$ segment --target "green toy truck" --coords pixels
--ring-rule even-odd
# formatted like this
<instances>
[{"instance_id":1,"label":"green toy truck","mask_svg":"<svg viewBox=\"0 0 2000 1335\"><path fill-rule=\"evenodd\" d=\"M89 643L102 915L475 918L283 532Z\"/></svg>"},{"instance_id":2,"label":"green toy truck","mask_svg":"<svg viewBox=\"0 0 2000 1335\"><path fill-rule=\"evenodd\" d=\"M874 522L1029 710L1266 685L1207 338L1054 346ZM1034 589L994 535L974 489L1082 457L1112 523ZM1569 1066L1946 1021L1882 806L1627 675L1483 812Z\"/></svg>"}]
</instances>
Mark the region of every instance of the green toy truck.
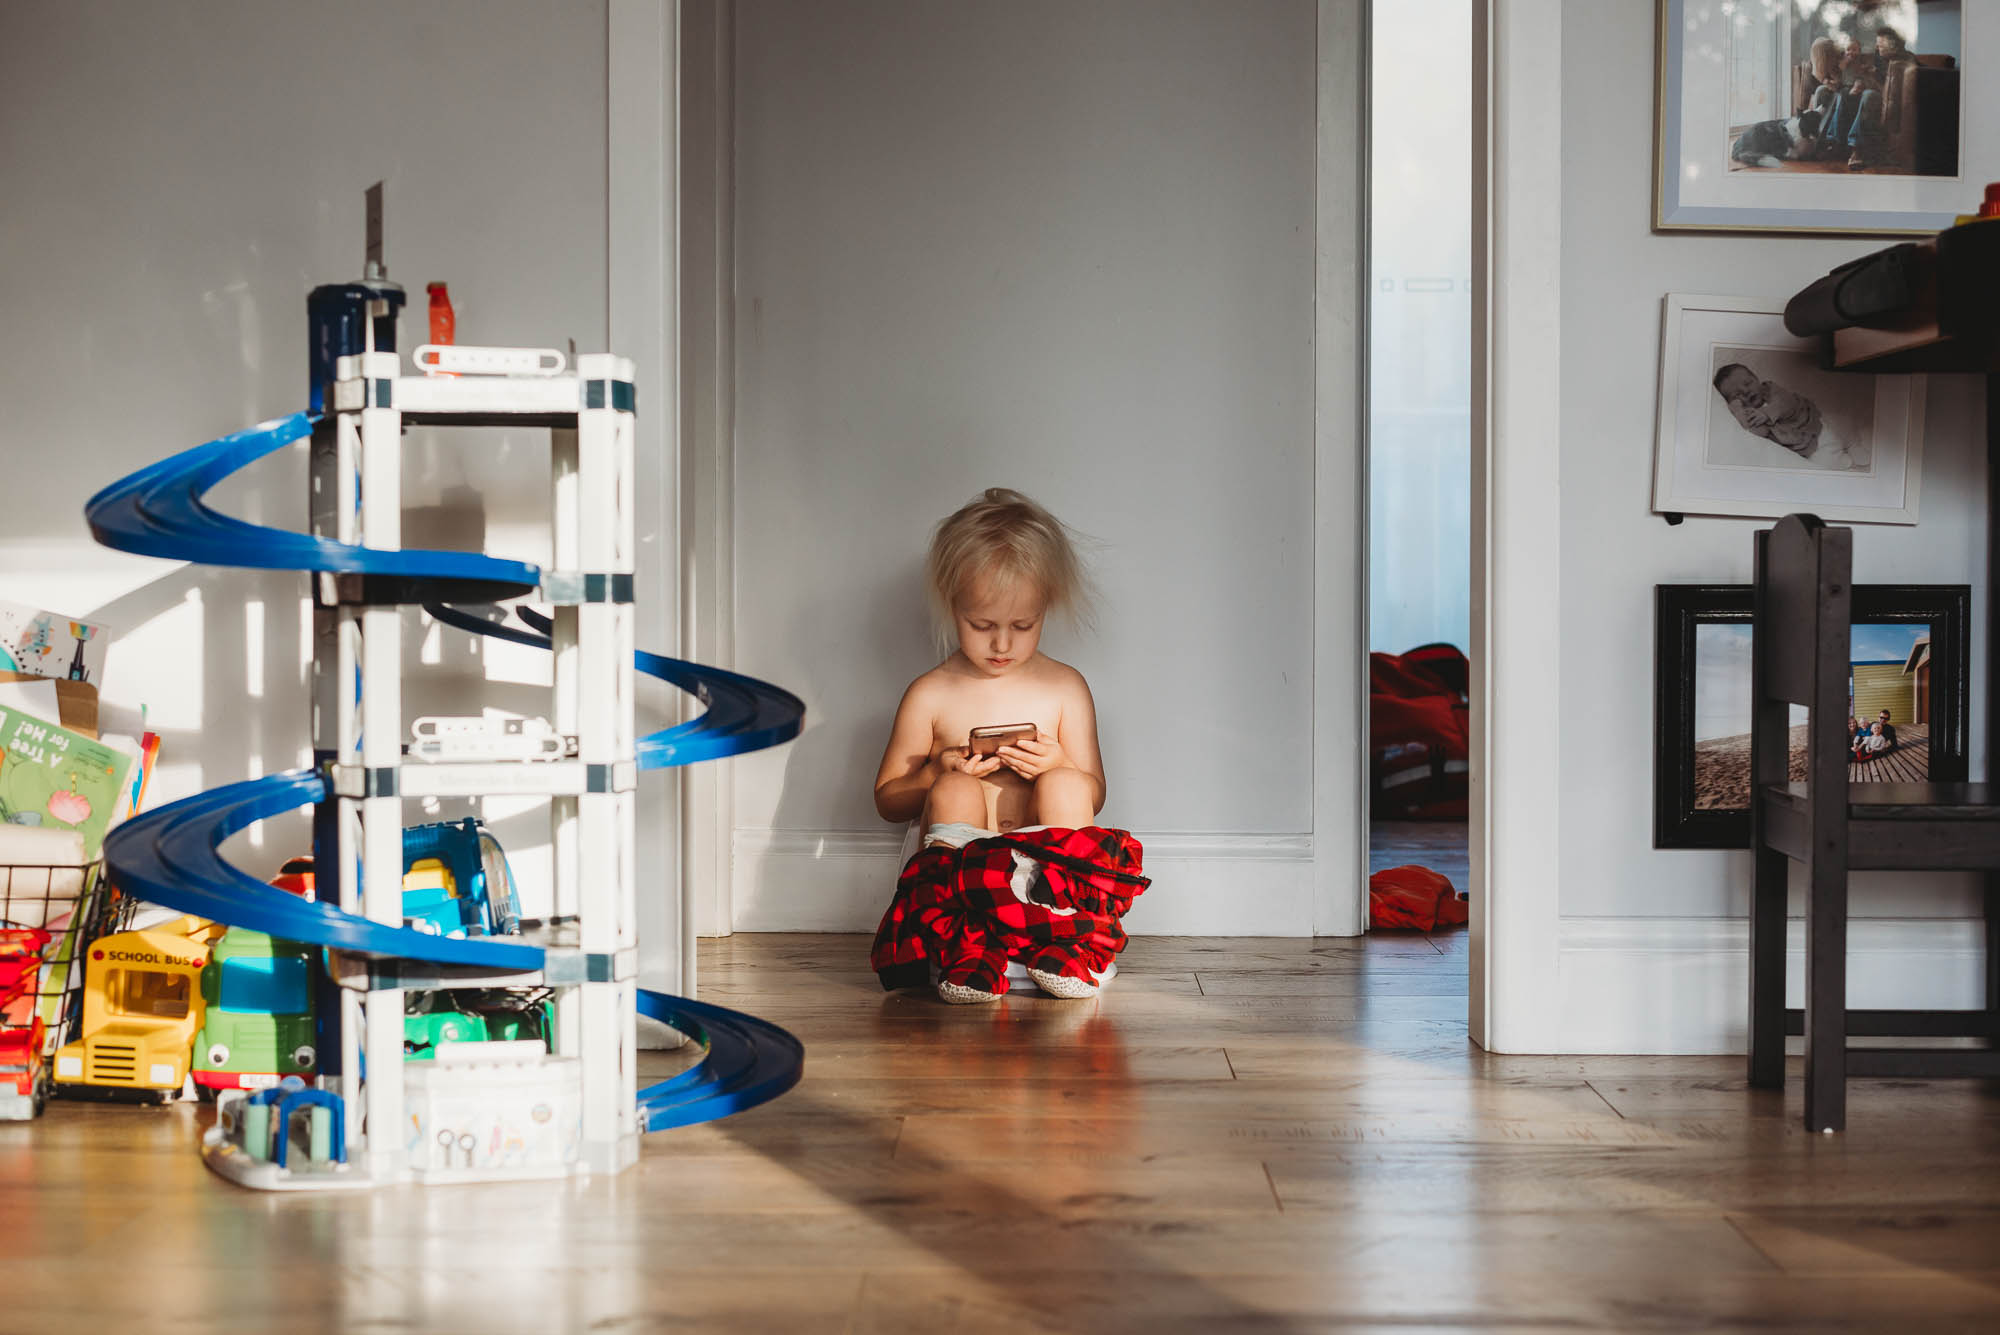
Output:
<instances>
[{"instance_id":1,"label":"green toy truck","mask_svg":"<svg viewBox=\"0 0 2000 1335\"><path fill-rule=\"evenodd\" d=\"M550 1047L554 1023L554 1001L547 989L508 989L490 988L411 993L405 1018L405 1060L431 1060L440 1043L537 1040Z\"/></svg>"},{"instance_id":2,"label":"green toy truck","mask_svg":"<svg viewBox=\"0 0 2000 1335\"><path fill-rule=\"evenodd\" d=\"M211 1101L221 1089L268 1089L290 1074L312 1080L317 1064L312 984L313 948L271 938L262 932L232 926L215 945L200 978L205 1018L193 1041L191 1072L200 1097Z\"/></svg>"}]
</instances>

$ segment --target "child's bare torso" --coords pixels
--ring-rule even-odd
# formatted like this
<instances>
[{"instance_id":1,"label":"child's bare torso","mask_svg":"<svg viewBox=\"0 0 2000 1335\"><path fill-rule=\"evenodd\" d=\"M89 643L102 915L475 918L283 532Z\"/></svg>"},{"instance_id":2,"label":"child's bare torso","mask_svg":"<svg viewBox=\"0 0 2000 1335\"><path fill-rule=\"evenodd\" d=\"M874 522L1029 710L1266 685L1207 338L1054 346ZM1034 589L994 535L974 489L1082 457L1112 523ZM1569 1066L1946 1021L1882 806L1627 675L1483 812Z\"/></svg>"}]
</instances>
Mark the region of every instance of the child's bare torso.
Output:
<instances>
[{"instance_id":1,"label":"child's bare torso","mask_svg":"<svg viewBox=\"0 0 2000 1335\"><path fill-rule=\"evenodd\" d=\"M1016 671L998 679L977 676L955 667L955 656L928 673L936 702L929 759L935 759L946 749L966 746L971 729L985 726L1031 723L1051 738L1059 737L1066 709L1073 712L1087 700L1087 690L1079 673L1038 653ZM987 828L1006 832L1025 823L1031 809L1032 783L1004 765L979 780L986 792Z\"/></svg>"}]
</instances>

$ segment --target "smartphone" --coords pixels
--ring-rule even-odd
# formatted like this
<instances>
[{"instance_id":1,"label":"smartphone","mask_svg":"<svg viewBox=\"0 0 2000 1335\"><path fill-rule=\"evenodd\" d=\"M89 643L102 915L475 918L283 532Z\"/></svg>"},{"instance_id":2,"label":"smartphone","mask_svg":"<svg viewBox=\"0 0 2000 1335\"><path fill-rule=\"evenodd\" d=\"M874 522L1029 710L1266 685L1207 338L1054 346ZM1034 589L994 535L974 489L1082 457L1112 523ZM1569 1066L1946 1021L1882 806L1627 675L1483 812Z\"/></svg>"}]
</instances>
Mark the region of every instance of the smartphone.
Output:
<instances>
[{"instance_id":1,"label":"smartphone","mask_svg":"<svg viewBox=\"0 0 2000 1335\"><path fill-rule=\"evenodd\" d=\"M995 755L1001 747L1021 740L1034 738L1039 730L1033 722L1003 725L989 725L973 729L969 735L969 748L972 756L978 757Z\"/></svg>"}]
</instances>

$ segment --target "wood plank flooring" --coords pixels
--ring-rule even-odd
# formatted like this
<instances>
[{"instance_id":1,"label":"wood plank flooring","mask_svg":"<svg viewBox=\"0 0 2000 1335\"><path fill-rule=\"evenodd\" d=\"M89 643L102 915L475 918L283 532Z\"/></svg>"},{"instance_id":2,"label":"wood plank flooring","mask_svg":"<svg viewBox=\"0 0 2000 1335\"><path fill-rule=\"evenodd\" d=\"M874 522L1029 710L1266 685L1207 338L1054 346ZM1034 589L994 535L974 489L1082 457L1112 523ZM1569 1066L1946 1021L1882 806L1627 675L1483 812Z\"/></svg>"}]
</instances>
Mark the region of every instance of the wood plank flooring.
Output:
<instances>
[{"instance_id":1,"label":"wood plank flooring","mask_svg":"<svg viewBox=\"0 0 2000 1335\"><path fill-rule=\"evenodd\" d=\"M2000 1328L2000 1089L1971 1082L1856 1082L1843 1136L1806 1135L1798 1095L1747 1091L1738 1058L1492 1056L1466 1042L1464 934L1343 940L1137 939L1101 998L1063 1003L1029 992L977 1009L879 992L860 936L744 936L703 944L703 995L783 1022L807 1043L807 1078L780 1101L721 1123L648 1137L639 1166L618 1178L292 1199L246 1193L206 1174L193 1149L206 1109L57 1104L36 1124L0 1123L0 1331L853 1331L949 1335L987 1331L1980 1331ZM673 1070L685 1057L657 1052L648 1069Z\"/></svg>"},{"instance_id":2,"label":"wood plank flooring","mask_svg":"<svg viewBox=\"0 0 2000 1335\"><path fill-rule=\"evenodd\" d=\"M1469 892L1469 864L1468 828L1465 822L1378 821L1370 824L1370 873L1399 865L1412 864L1425 866L1446 876L1461 894Z\"/></svg>"}]
</instances>

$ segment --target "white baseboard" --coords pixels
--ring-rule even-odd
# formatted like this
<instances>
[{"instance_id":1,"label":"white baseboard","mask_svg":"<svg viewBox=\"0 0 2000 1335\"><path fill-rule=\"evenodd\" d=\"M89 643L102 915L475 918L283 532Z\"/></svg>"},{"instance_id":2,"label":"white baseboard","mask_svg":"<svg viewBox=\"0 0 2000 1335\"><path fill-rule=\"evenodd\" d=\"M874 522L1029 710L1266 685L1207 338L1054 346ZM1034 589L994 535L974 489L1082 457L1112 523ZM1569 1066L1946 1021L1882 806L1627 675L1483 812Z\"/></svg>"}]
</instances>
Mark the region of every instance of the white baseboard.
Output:
<instances>
[{"instance_id":1,"label":"white baseboard","mask_svg":"<svg viewBox=\"0 0 2000 1335\"><path fill-rule=\"evenodd\" d=\"M1136 935L1311 936L1313 920L1313 845L1310 836L1183 833L1140 834L1145 871L1154 883L1135 903L1124 924ZM773 830L745 827L734 831L732 869L734 931L873 932L888 904L900 870L900 830Z\"/></svg>"},{"instance_id":2,"label":"white baseboard","mask_svg":"<svg viewBox=\"0 0 2000 1335\"><path fill-rule=\"evenodd\" d=\"M1564 918L1558 935L1562 1026L1555 1050L1564 1053L1686 1054L1741 1053L1747 1048L1748 928L1745 919ZM1856 1009L1975 1009L1984 1005L1984 923L1980 919L1852 919L1849 924L1848 1005ZM1803 1004L1804 921L1793 919L1788 929L1787 1005Z\"/></svg>"}]
</instances>

